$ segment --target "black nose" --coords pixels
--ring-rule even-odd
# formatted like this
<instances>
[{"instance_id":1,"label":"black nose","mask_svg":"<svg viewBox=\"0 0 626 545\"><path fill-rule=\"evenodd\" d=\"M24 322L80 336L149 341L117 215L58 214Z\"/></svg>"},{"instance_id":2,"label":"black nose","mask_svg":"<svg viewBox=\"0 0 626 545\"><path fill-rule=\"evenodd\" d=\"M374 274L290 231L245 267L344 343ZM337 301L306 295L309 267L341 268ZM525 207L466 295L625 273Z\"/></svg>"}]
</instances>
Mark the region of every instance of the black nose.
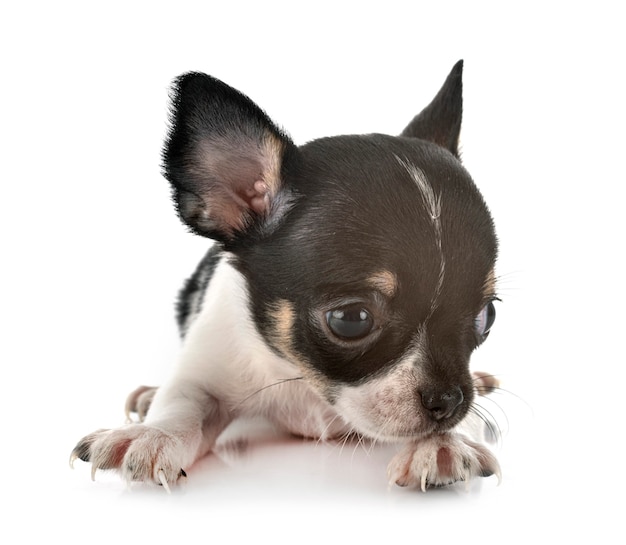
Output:
<instances>
[{"instance_id":1,"label":"black nose","mask_svg":"<svg viewBox=\"0 0 626 545\"><path fill-rule=\"evenodd\" d=\"M422 403L425 408L430 412L432 418L437 421L451 417L464 400L463 394L459 386L444 390L427 390L421 393Z\"/></svg>"}]
</instances>

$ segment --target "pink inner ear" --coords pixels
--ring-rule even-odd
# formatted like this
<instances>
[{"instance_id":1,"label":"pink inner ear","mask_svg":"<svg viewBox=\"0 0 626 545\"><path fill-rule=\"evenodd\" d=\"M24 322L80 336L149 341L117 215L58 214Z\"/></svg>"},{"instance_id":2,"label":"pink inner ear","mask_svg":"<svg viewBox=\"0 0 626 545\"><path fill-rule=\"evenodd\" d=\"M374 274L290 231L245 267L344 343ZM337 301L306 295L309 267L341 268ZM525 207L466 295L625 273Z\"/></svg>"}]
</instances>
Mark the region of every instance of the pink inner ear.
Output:
<instances>
[{"instance_id":1,"label":"pink inner ear","mask_svg":"<svg viewBox=\"0 0 626 545\"><path fill-rule=\"evenodd\" d=\"M191 193L200 196L203 216L202 221L212 229L216 229L229 238L237 232L244 230L256 220L266 221L274 211L274 200L280 192L280 174L282 150L282 142L270 136L258 143L238 135L230 135L225 138L209 138L198 144L191 167L195 183Z\"/></svg>"},{"instance_id":2,"label":"pink inner ear","mask_svg":"<svg viewBox=\"0 0 626 545\"><path fill-rule=\"evenodd\" d=\"M269 210L269 205L270 201L269 196L269 187L263 180L257 180L253 185L253 186L245 190L245 200L253 211L259 214L266 214Z\"/></svg>"}]
</instances>

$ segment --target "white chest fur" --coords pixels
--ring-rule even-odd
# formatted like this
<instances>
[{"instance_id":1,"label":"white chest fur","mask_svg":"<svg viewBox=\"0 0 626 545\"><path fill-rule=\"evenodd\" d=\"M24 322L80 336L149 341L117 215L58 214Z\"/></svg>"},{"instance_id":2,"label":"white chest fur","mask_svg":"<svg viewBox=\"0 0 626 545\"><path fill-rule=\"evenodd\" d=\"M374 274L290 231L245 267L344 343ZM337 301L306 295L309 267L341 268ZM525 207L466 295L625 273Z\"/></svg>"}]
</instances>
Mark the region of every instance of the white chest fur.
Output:
<instances>
[{"instance_id":1,"label":"white chest fur","mask_svg":"<svg viewBox=\"0 0 626 545\"><path fill-rule=\"evenodd\" d=\"M232 417L262 415L293 433L309 437L329 438L346 432L346 425L329 404L314 391L302 376L298 368L269 349L254 325L248 305L246 279L223 257L215 271L205 295L201 310L187 331L178 367L174 376L164 390L183 384L198 388L214 397Z\"/></svg>"}]
</instances>

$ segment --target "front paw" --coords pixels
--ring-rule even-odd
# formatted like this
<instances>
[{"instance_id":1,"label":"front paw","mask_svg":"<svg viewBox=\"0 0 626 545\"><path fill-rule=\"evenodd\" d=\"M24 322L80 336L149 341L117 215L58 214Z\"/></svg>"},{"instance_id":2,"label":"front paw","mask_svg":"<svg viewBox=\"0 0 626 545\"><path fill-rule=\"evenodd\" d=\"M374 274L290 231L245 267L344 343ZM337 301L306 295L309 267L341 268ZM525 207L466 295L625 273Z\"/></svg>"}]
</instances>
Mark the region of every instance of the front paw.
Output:
<instances>
[{"instance_id":1,"label":"front paw","mask_svg":"<svg viewBox=\"0 0 626 545\"><path fill-rule=\"evenodd\" d=\"M408 445L394 457L388 467L388 473L390 481L401 486L420 486L423 492L428 488L448 485L458 481L468 482L472 477L485 477L495 474L500 482L500 468L496 459L487 448L470 440L462 435L454 433L430 435Z\"/></svg>"},{"instance_id":2,"label":"front paw","mask_svg":"<svg viewBox=\"0 0 626 545\"><path fill-rule=\"evenodd\" d=\"M175 483L182 477L186 477L185 471L182 469L184 454L182 442L174 436L156 428L140 424L132 424L122 428L111 430L99 430L81 439L71 453L70 464L79 459L92 464L92 480L97 470L114 469L120 471L124 479L129 482L133 481L154 482L164 486L169 492L169 484Z\"/></svg>"}]
</instances>

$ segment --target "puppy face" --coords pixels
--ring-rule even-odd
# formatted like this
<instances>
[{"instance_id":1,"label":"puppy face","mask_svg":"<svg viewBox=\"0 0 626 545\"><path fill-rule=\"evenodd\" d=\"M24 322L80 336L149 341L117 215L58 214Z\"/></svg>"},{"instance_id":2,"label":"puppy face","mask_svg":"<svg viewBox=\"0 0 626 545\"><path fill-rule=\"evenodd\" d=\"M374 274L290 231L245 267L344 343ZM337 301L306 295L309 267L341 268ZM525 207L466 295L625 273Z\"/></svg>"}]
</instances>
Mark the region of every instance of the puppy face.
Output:
<instances>
[{"instance_id":1,"label":"puppy face","mask_svg":"<svg viewBox=\"0 0 626 545\"><path fill-rule=\"evenodd\" d=\"M494 274L497 246L491 217L477 189L458 159L457 148L461 116L461 67L458 63L431 104L412 120L400 137L377 135L324 138L297 148L247 97L207 76L194 74L181 77L175 90L172 129L164 154L166 169L182 219L196 232L216 239L231 255L231 261L247 279L250 307L258 330L273 350L299 367L303 375L358 431L382 439L410 437L454 427L468 411L474 392L468 364L471 352L485 339L493 320Z\"/></svg>"},{"instance_id":2,"label":"puppy face","mask_svg":"<svg viewBox=\"0 0 626 545\"><path fill-rule=\"evenodd\" d=\"M492 279L496 252L496 241L489 213L466 171L452 154L428 142L375 135L364 137L341 137L314 142L302 148L302 169L298 173L300 199L288 218L270 237L238 253L237 263L250 282L251 302L256 320L269 344L282 355L296 362L317 388L358 430L382 438L414 435L454 426L465 414L474 394L469 368L469 355L483 340L489 324L485 315L494 296Z\"/></svg>"}]
</instances>

